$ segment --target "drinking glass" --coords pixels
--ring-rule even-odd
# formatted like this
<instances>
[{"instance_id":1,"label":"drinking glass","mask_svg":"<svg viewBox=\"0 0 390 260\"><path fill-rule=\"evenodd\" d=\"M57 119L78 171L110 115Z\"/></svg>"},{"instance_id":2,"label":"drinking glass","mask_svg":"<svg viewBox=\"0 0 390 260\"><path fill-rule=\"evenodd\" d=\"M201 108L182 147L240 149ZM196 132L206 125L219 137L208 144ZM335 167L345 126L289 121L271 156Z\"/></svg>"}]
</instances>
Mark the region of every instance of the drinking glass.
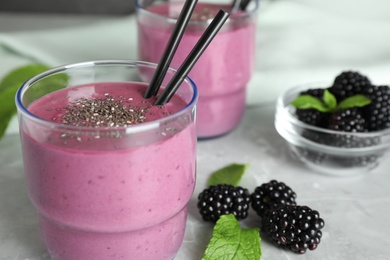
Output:
<instances>
[{"instance_id":1,"label":"drinking glass","mask_svg":"<svg viewBox=\"0 0 390 260\"><path fill-rule=\"evenodd\" d=\"M221 136L231 131L239 124L244 113L246 101L246 87L251 77L254 68L257 14L258 6L258 0L251 0L245 10L232 11L232 1L220 0L211 1L199 0L186 30L179 45L171 64L173 68L178 69L220 8L231 12L230 17L199 59L189 74L196 83L199 90L199 100L197 108L197 134L200 139ZM174 0L170 1L160 0L136 0L138 38L138 59L158 63L163 53L182 8L184 0Z\"/></svg>"},{"instance_id":2,"label":"drinking glass","mask_svg":"<svg viewBox=\"0 0 390 260\"><path fill-rule=\"evenodd\" d=\"M121 117L126 109L139 109L137 105L129 106L134 102L131 90L144 91L156 68L156 64L138 61L111 61L107 60L77 63L54 68L33 77L23 84L17 93L16 99L27 188L29 196L38 213L44 242L52 258L60 260L91 259L172 259L178 251L183 239L186 224L187 206L194 190L196 173L196 147L195 114L197 99L197 90L193 81L187 77L175 94L179 104L184 104L174 113L165 112L161 118L134 124L129 117ZM104 120L96 121L102 114L110 120L109 115L116 109L122 113L114 113L115 120L104 122L109 125L98 127ZM75 121L76 113L85 113L85 119L81 125L68 124ZM164 85L176 72L169 68ZM129 121L127 125L113 125L123 119ZM165 105L168 110L176 104L170 102ZM144 117L153 117L152 112L145 112ZM77 107L76 111L70 110L70 104ZM95 120L94 128L87 125ZM140 103L152 103L144 99ZM139 120L144 119L137 114Z\"/></svg>"}]
</instances>

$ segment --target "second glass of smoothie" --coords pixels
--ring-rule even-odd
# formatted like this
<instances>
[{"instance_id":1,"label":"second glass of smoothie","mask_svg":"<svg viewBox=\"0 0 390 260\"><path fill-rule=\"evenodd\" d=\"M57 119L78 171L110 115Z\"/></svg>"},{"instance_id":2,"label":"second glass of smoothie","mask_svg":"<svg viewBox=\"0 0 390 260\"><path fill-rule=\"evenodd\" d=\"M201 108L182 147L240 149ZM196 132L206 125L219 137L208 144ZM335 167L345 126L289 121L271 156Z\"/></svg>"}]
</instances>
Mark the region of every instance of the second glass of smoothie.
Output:
<instances>
[{"instance_id":1,"label":"second glass of smoothie","mask_svg":"<svg viewBox=\"0 0 390 260\"><path fill-rule=\"evenodd\" d=\"M156 64L134 61L97 61L74 64L52 69L30 79L18 90L16 101L18 110L23 157L28 193L39 214L43 240L53 260L64 260L151 259L173 259L182 242L186 224L187 206L194 189L196 177L196 149L195 116L197 93L195 84L187 77L169 103L162 106L153 106L155 98L143 99L147 84L156 68ZM167 80L175 73L170 69L167 74Z\"/></svg>"},{"instance_id":2,"label":"second glass of smoothie","mask_svg":"<svg viewBox=\"0 0 390 260\"><path fill-rule=\"evenodd\" d=\"M246 9L231 12L230 17L221 30L212 41L189 74L197 84L199 91L199 98L197 110L197 135L200 139L220 136L233 130L239 123L244 113L246 100L246 87L251 77L254 65L255 53L255 38L258 4L258 0L252 0ZM138 46L139 60L159 62L182 8L184 1L180 0L174 1L152 0L137 0ZM170 67L178 69L217 12L221 9L228 11L232 9L232 1L218 1L212 2L203 0L199 0Z\"/></svg>"}]
</instances>

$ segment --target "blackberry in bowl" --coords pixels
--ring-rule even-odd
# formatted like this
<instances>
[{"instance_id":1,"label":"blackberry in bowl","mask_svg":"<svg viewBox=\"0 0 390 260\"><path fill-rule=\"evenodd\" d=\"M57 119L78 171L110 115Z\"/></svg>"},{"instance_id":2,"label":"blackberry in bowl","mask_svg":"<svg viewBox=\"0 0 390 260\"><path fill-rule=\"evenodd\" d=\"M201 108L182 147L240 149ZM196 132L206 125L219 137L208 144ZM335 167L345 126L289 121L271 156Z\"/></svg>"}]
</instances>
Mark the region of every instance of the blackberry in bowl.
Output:
<instances>
[{"instance_id":1,"label":"blackberry in bowl","mask_svg":"<svg viewBox=\"0 0 390 260\"><path fill-rule=\"evenodd\" d=\"M366 172L377 167L387 155L390 148L390 86L372 84L368 78L358 72L346 71L336 77L333 83L314 83L291 88L278 97L276 108L275 125L276 130L286 141L295 157L316 171L336 175L348 175Z\"/></svg>"}]
</instances>

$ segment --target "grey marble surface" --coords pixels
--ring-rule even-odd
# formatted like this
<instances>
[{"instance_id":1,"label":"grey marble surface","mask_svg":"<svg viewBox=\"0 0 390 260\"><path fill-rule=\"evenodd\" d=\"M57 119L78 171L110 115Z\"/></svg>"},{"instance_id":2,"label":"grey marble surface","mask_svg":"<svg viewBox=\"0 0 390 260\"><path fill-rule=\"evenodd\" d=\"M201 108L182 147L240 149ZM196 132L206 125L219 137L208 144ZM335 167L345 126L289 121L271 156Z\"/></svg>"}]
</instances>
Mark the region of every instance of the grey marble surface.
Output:
<instances>
[{"instance_id":1,"label":"grey marble surface","mask_svg":"<svg viewBox=\"0 0 390 260\"><path fill-rule=\"evenodd\" d=\"M298 195L297 202L311 207L319 211L326 223L323 232L323 238L318 248L303 255L298 255L275 247L264 239L261 243L262 255L261 260L289 260L293 259L308 260L316 259L327 260L381 260L390 259L390 249L387 244L390 239L390 228L386 220L390 214L390 194L388 188L390 181L389 169L390 161L384 163L370 173L352 177L338 177L320 174L306 168L290 156L287 147L274 128L274 104L269 104L248 108L245 116L239 127L229 134L219 138L198 142L198 162L197 183L194 195L190 202L187 227L184 241L176 259L181 260L197 260L201 258L211 236L213 225L202 221L196 207L196 196L204 189L210 173L232 162L250 164L240 184L253 191L256 186L273 179L283 181L294 189ZM0 260L44 260L49 259L40 238L36 213L29 201L25 189L19 137L14 133L0 140ZM244 227L259 227L259 220L252 210L248 218L240 223Z\"/></svg>"},{"instance_id":2,"label":"grey marble surface","mask_svg":"<svg viewBox=\"0 0 390 260\"><path fill-rule=\"evenodd\" d=\"M251 164L242 180L242 185L253 191L256 186L273 179L284 181L296 191L299 203L307 205L319 211L326 222L321 243L317 249L304 255L297 255L276 248L266 241L262 241L262 260L390 260L390 228L386 221L390 213L389 171L390 161L386 162L370 173L353 177L339 177L324 175L310 170L291 158L285 144L273 127L275 98L284 90L292 86L315 81L329 81L342 70L355 69L365 73L375 82L390 83L390 54L387 39L390 34L390 21L388 13L390 1L386 0L367 1L333 0L268 1L263 0L259 14L254 75L248 87L248 104L257 106L249 107L241 125L233 132L221 138L198 142L198 174L196 190L191 201L185 238L176 260L197 260L201 258L212 233L212 224L202 222L196 208L196 197L205 187L206 181L211 172L233 162ZM0 75L4 75L13 68L29 63L38 61L55 66L81 60L106 59L136 59L136 29L134 17L92 16L83 15L33 14L6 12L0 9ZM25 189L23 170L16 118L14 118L6 136L0 142L0 260L47 260L48 256L40 238L36 213L29 201ZM259 226L259 219L251 212L250 217L241 223L245 227Z\"/></svg>"}]
</instances>

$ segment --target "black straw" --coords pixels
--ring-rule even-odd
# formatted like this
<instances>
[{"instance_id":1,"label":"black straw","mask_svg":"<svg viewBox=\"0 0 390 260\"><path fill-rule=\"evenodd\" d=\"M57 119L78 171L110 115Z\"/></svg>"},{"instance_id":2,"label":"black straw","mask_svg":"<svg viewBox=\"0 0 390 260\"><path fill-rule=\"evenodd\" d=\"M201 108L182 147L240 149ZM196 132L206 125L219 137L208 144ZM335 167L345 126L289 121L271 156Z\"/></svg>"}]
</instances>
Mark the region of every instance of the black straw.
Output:
<instances>
[{"instance_id":1,"label":"black straw","mask_svg":"<svg viewBox=\"0 0 390 260\"><path fill-rule=\"evenodd\" d=\"M232 12L239 11L237 10L245 11L245 10L250 2L252 0L234 0L231 8Z\"/></svg>"},{"instance_id":2,"label":"black straw","mask_svg":"<svg viewBox=\"0 0 390 260\"><path fill-rule=\"evenodd\" d=\"M225 23L229 16L228 12L220 10L200 38L183 63L180 67L176 72L163 91L156 101L154 105L162 105L168 102L174 94L179 87L202 54L215 36Z\"/></svg>"},{"instance_id":3,"label":"black straw","mask_svg":"<svg viewBox=\"0 0 390 260\"><path fill-rule=\"evenodd\" d=\"M193 12L195 8L196 4L198 0L186 0L183 7L181 12L177 20L176 25L170 37L166 47L147 89L145 93L144 98L149 98L153 96L156 96L171 62L179 44Z\"/></svg>"}]
</instances>

